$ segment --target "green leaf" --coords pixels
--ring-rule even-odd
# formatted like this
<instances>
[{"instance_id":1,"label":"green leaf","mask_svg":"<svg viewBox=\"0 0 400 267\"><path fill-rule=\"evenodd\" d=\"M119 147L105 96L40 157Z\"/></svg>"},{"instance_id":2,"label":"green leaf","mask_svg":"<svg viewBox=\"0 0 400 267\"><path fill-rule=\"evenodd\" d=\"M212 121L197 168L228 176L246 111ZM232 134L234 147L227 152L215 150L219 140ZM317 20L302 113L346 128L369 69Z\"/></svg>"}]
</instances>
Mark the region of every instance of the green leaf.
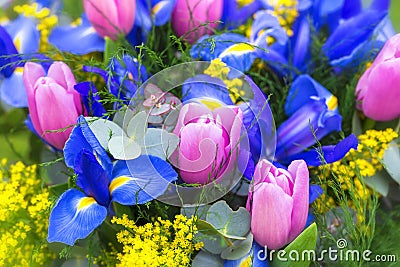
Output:
<instances>
[{"instance_id":1,"label":"green leaf","mask_svg":"<svg viewBox=\"0 0 400 267\"><path fill-rule=\"evenodd\" d=\"M206 220L211 224L223 235L228 238L245 239L239 237L245 237L248 233L250 229L250 214L245 208L241 207L236 211L234 211L229 207L225 201L219 201L210 207L207 213Z\"/></svg>"},{"instance_id":2,"label":"green leaf","mask_svg":"<svg viewBox=\"0 0 400 267\"><path fill-rule=\"evenodd\" d=\"M192 267L205 267L203 266L212 267L224 267L223 260L221 259L216 255L215 255L202 251L200 251L193 260L192 265Z\"/></svg>"},{"instance_id":3,"label":"green leaf","mask_svg":"<svg viewBox=\"0 0 400 267\"><path fill-rule=\"evenodd\" d=\"M376 172L373 176L365 178L365 183L375 191L386 197L389 191L389 184L391 180L390 176L386 171L382 170L383 171Z\"/></svg>"},{"instance_id":4,"label":"green leaf","mask_svg":"<svg viewBox=\"0 0 400 267\"><path fill-rule=\"evenodd\" d=\"M105 47L104 58L104 62L107 66L109 62L117 53L119 48L118 46L118 43L112 40L108 37L105 37Z\"/></svg>"},{"instance_id":5,"label":"green leaf","mask_svg":"<svg viewBox=\"0 0 400 267\"><path fill-rule=\"evenodd\" d=\"M284 249L285 253L284 255L280 255L280 259L288 259L285 261L277 259L277 253L273 253L273 260L271 263L271 267L305 267L309 266L311 262L307 256L311 254L305 252L311 251L315 251L316 244L317 238L317 227L315 223L313 223L306 229L293 241ZM297 257L299 254L299 260L294 261L289 258ZM304 253L305 257L303 259L302 256ZM292 252L295 251L296 253Z\"/></svg>"},{"instance_id":6,"label":"green leaf","mask_svg":"<svg viewBox=\"0 0 400 267\"><path fill-rule=\"evenodd\" d=\"M63 0L63 12L64 12L72 17L71 18L75 20L76 19L80 17L83 12L83 1L81 0Z\"/></svg>"},{"instance_id":7,"label":"green leaf","mask_svg":"<svg viewBox=\"0 0 400 267\"><path fill-rule=\"evenodd\" d=\"M393 141L389 143L388 147L385 151L383 158L383 164L385 168L389 174L396 182L400 184L400 155L399 146L397 142Z\"/></svg>"},{"instance_id":8,"label":"green leaf","mask_svg":"<svg viewBox=\"0 0 400 267\"><path fill-rule=\"evenodd\" d=\"M247 255L251 249L252 248L253 240L253 236L251 232L250 231L245 240L235 240L232 245L223 250L221 254L221 258L229 260L237 260Z\"/></svg>"},{"instance_id":9,"label":"green leaf","mask_svg":"<svg viewBox=\"0 0 400 267\"><path fill-rule=\"evenodd\" d=\"M50 193L52 195L53 195L58 198L59 197L66 191L68 190L68 183L62 183L64 184L60 184L54 185L49 187Z\"/></svg>"},{"instance_id":10,"label":"green leaf","mask_svg":"<svg viewBox=\"0 0 400 267\"><path fill-rule=\"evenodd\" d=\"M203 220L197 220L197 227L199 232L197 235L198 239L204 243L204 249L213 254L221 254L222 251L228 246L227 241L229 241L231 245L232 244L229 240L224 238L219 231L214 228L214 226L207 222Z\"/></svg>"}]
</instances>

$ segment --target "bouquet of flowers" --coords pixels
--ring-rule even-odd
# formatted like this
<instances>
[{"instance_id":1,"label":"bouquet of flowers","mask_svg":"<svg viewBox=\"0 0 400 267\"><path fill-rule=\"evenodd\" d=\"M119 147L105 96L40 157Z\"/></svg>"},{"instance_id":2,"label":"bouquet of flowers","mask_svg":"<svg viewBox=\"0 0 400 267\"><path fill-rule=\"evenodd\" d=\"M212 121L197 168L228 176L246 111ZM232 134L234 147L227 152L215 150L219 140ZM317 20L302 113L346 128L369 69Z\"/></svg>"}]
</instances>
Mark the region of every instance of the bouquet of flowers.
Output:
<instances>
[{"instance_id":1,"label":"bouquet of flowers","mask_svg":"<svg viewBox=\"0 0 400 267\"><path fill-rule=\"evenodd\" d=\"M364 266L395 266L400 257L398 240L400 157L398 136L400 125L400 53L400 35L396 35L388 15L390 0L374 0L367 4L360 0L331 1L327 0L40 0L36 1L0 1L0 55L1 139L4 144L0 164L0 266Z\"/></svg>"}]
</instances>

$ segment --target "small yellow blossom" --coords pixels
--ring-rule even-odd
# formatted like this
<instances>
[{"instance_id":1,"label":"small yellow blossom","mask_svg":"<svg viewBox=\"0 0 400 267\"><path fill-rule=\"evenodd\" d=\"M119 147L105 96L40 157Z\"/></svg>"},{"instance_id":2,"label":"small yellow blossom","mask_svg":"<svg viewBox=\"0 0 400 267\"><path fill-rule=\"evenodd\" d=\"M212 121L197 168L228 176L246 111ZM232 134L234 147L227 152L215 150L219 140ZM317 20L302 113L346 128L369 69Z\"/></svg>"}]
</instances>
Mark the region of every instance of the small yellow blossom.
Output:
<instances>
[{"instance_id":1,"label":"small yellow blossom","mask_svg":"<svg viewBox=\"0 0 400 267\"><path fill-rule=\"evenodd\" d=\"M134 221L128 219L128 215L124 215L120 218L115 217L110 221L126 228L117 233L117 241L123 245L122 252L118 253L115 252L108 255L114 256L119 260L117 266L163 266L170 267L189 266L193 252L200 250L203 246L203 242L196 242L195 235L197 232L196 221L196 217L188 218L182 215L176 215L174 221L164 220L159 217L152 223L148 223L141 226L137 226Z\"/></svg>"},{"instance_id":2,"label":"small yellow blossom","mask_svg":"<svg viewBox=\"0 0 400 267\"><path fill-rule=\"evenodd\" d=\"M42 190L41 181L37 175L37 165L26 166L21 161L9 166L6 159L2 159L0 163L0 266L43 266L49 263L56 256L44 245L44 241L47 235L48 209L49 210L51 203L48 199L49 194L47 190Z\"/></svg>"},{"instance_id":3,"label":"small yellow blossom","mask_svg":"<svg viewBox=\"0 0 400 267\"><path fill-rule=\"evenodd\" d=\"M358 137L359 144L357 150L351 149L341 161L335 162L329 165L330 172L334 175L340 184L341 188L354 195L357 201L361 203L368 203L373 193L372 189L368 188L359 178L371 177L378 171L383 169L382 161L384 153L391 141L399 136L393 129L389 128L385 130L369 130ZM326 193L316 200L315 205L316 209L322 213L336 206L334 199ZM326 166L320 166L315 172L323 183L323 187L325 192L328 187L328 178L330 174L327 170ZM362 215L361 206L357 207L354 202L349 204L356 212L357 221L360 223L364 220Z\"/></svg>"}]
</instances>

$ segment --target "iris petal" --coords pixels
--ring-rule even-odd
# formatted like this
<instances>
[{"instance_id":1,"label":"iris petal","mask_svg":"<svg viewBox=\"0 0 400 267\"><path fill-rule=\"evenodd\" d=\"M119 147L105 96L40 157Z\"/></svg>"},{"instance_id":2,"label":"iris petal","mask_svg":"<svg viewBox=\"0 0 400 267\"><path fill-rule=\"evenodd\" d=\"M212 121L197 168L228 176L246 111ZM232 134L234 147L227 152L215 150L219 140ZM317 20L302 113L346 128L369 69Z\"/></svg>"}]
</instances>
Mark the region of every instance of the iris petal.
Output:
<instances>
[{"instance_id":1,"label":"iris petal","mask_svg":"<svg viewBox=\"0 0 400 267\"><path fill-rule=\"evenodd\" d=\"M336 145L322 146L322 153L325 160L328 164L335 162L341 159L352 149L357 149L358 141L355 135L351 134ZM320 153L315 149L313 149L308 151L300 153L291 157L287 159L289 161L297 159L301 159L305 160L308 166L319 166L324 163L321 160Z\"/></svg>"},{"instance_id":2,"label":"iris petal","mask_svg":"<svg viewBox=\"0 0 400 267\"><path fill-rule=\"evenodd\" d=\"M78 155L82 149L86 149L93 152L99 159L102 165L105 170L112 170L112 163L108 156L106 152L102 147L92 131L91 131L87 122L83 116L80 116L77 121L77 124L74 128L70 136L65 145L64 149L64 153L65 161L67 166L72 168L75 166L75 162ZM108 173L110 178L112 173Z\"/></svg>"},{"instance_id":3,"label":"iris petal","mask_svg":"<svg viewBox=\"0 0 400 267\"><path fill-rule=\"evenodd\" d=\"M104 39L98 35L94 29L85 18L82 18L82 24L78 26L62 26L54 28L51 33L49 37L50 43L57 47L59 50L68 52L79 55L82 55L97 51L100 52L104 51L105 43Z\"/></svg>"},{"instance_id":4,"label":"iris petal","mask_svg":"<svg viewBox=\"0 0 400 267\"><path fill-rule=\"evenodd\" d=\"M205 75L197 75L192 78L187 79L182 86L182 96L183 94L182 102L194 101L201 102L200 99L210 99L218 101L225 105L233 105L233 103L226 86L222 80Z\"/></svg>"},{"instance_id":5,"label":"iris petal","mask_svg":"<svg viewBox=\"0 0 400 267\"><path fill-rule=\"evenodd\" d=\"M156 198L164 193L170 183L177 179L177 174L169 163L157 157L151 156L143 155L133 160L125 161L118 161L115 165L113 171L113 179L109 187L112 198L112 201L125 205L143 204Z\"/></svg>"},{"instance_id":6,"label":"iris petal","mask_svg":"<svg viewBox=\"0 0 400 267\"><path fill-rule=\"evenodd\" d=\"M20 108L28 106L25 87L22 74L24 68L17 68L10 77L3 80L0 85L0 93L1 99L5 101L8 104L14 107Z\"/></svg>"},{"instance_id":7,"label":"iris petal","mask_svg":"<svg viewBox=\"0 0 400 267\"><path fill-rule=\"evenodd\" d=\"M55 205L50 215L48 231L48 242L61 242L72 246L79 239L85 238L103 222L107 215L107 209L94 201L83 193L76 189L71 189L63 193Z\"/></svg>"},{"instance_id":8,"label":"iris petal","mask_svg":"<svg viewBox=\"0 0 400 267\"><path fill-rule=\"evenodd\" d=\"M103 206L108 206L110 202L110 197L108 189L109 181L107 173L98 162L94 155L90 151L83 149L78 155L75 164L74 170L77 175L77 179L76 184L89 196L94 197L99 204Z\"/></svg>"}]
</instances>

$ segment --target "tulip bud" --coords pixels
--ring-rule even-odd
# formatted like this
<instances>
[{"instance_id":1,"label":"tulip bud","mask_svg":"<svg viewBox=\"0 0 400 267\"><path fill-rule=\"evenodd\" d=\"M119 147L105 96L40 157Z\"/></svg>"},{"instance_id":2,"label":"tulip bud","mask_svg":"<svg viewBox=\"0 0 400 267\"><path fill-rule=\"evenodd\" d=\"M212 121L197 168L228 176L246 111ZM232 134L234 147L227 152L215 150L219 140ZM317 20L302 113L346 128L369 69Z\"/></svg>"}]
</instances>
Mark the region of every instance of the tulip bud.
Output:
<instances>
[{"instance_id":1,"label":"tulip bud","mask_svg":"<svg viewBox=\"0 0 400 267\"><path fill-rule=\"evenodd\" d=\"M257 243L270 249L278 249L291 242L301 233L305 226L308 214L309 198L309 174L306 163L302 160L293 161L289 166L287 171L283 169L277 168L268 161L264 159L258 163L255 169L253 181L253 185L248 196L247 208L251 213L252 218L251 223L251 230Z\"/></svg>"},{"instance_id":2,"label":"tulip bud","mask_svg":"<svg viewBox=\"0 0 400 267\"><path fill-rule=\"evenodd\" d=\"M64 145L67 140L78 117L83 112L79 93L74 88L76 81L69 67L64 62L56 62L51 65L46 76L43 67L35 63L29 62L25 64L23 76L28 99L28 106L33 126L37 133L46 141L51 145L58 149L63 149Z\"/></svg>"},{"instance_id":3,"label":"tulip bud","mask_svg":"<svg viewBox=\"0 0 400 267\"><path fill-rule=\"evenodd\" d=\"M103 37L108 37L115 41L118 38L119 32L125 35L129 33L133 27L135 19L136 4L136 0L84 0L83 3L85 12L89 20L99 35Z\"/></svg>"},{"instance_id":4,"label":"tulip bud","mask_svg":"<svg viewBox=\"0 0 400 267\"><path fill-rule=\"evenodd\" d=\"M360 79L356 88L357 104L357 108L363 112L368 117L380 121L388 121L400 117L400 42L400 34L397 34L389 39L384 46L373 63L365 72Z\"/></svg>"},{"instance_id":5,"label":"tulip bud","mask_svg":"<svg viewBox=\"0 0 400 267\"><path fill-rule=\"evenodd\" d=\"M238 149L238 145L242 124L242 112L237 106L226 106L214 109L213 111L202 105L195 103L190 103L183 106L179 114L179 117L174 132L180 139L179 148L170 160L180 169L180 175L183 181L189 184L206 184L216 180L228 172L235 162Z\"/></svg>"},{"instance_id":6,"label":"tulip bud","mask_svg":"<svg viewBox=\"0 0 400 267\"><path fill-rule=\"evenodd\" d=\"M177 0L172 15L172 24L173 28L178 36L181 36L188 33L185 38L189 43L193 43L203 35L212 33L211 29L215 29L218 25L217 23L209 23L220 20L222 16L223 0ZM206 24L208 25L201 25Z\"/></svg>"}]
</instances>

